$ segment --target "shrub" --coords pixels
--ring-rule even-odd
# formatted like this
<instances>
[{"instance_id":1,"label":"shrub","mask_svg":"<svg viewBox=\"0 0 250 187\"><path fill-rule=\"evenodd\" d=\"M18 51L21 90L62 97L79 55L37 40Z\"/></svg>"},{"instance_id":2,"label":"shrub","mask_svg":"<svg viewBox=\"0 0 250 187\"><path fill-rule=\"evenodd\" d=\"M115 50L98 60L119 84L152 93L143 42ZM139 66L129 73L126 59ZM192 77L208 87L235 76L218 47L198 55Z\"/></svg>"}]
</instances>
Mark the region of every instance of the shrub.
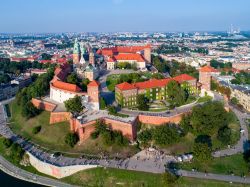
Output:
<instances>
[{"instance_id":1,"label":"shrub","mask_svg":"<svg viewBox=\"0 0 250 187\"><path fill-rule=\"evenodd\" d=\"M100 109L102 110L106 108L106 102L103 97L101 97L100 102Z\"/></svg>"},{"instance_id":2,"label":"shrub","mask_svg":"<svg viewBox=\"0 0 250 187\"><path fill-rule=\"evenodd\" d=\"M8 139L9 138L4 138L3 141L3 146L4 144L5 148L8 148L13 144L12 140Z\"/></svg>"},{"instance_id":3,"label":"shrub","mask_svg":"<svg viewBox=\"0 0 250 187\"><path fill-rule=\"evenodd\" d=\"M68 133L65 138L65 143L71 147L75 147L73 146L78 142L79 138L78 137L75 133Z\"/></svg>"},{"instance_id":4,"label":"shrub","mask_svg":"<svg viewBox=\"0 0 250 187\"><path fill-rule=\"evenodd\" d=\"M19 144L15 143L13 144L12 144L10 152L10 157L13 161L17 163L20 162L24 154L24 151Z\"/></svg>"},{"instance_id":5,"label":"shrub","mask_svg":"<svg viewBox=\"0 0 250 187\"><path fill-rule=\"evenodd\" d=\"M91 133L91 138L93 139L97 139L99 135L99 132L97 131L95 131Z\"/></svg>"},{"instance_id":6,"label":"shrub","mask_svg":"<svg viewBox=\"0 0 250 187\"><path fill-rule=\"evenodd\" d=\"M110 131L105 131L107 132L103 132L102 134L103 140L104 138L104 143L107 145L112 145L113 141L112 136Z\"/></svg>"},{"instance_id":7,"label":"shrub","mask_svg":"<svg viewBox=\"0 0 250 187\"><path fill-rule=\"evenodd\" d=\"M37 126L33 128L32 131L33 134L38 134L41 130L42 127L41 126Z\"/></svg>"}]
</instances>

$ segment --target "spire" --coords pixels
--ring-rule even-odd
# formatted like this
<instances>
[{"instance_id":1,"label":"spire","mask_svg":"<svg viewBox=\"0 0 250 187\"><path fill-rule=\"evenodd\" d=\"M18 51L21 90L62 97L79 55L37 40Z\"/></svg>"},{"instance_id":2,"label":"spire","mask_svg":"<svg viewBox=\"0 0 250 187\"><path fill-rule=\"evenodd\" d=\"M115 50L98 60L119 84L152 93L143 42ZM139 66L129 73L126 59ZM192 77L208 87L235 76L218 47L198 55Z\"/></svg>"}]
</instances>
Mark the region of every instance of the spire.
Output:
<instances>
[{"instance_id":1,"label":"spire","mask_svg":"<svg viewBox=\"0 0 250 187\"><path fill-rule=\"evenodd\" d=\"M76 37L74 45L73 54L80 54L80 46L77 38Z\"/></svg>"}]
</instances>

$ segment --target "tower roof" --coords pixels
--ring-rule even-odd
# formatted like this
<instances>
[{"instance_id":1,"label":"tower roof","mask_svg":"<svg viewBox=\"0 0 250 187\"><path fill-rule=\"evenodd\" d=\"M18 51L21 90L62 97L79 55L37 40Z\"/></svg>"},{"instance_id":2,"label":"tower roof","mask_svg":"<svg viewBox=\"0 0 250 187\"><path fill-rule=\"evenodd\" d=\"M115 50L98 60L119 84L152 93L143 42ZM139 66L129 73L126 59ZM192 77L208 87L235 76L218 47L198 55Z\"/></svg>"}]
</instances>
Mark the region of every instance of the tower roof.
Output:
<instances>
[{"instance_id":1,"label":"tower roof","mask_svg":"<svg viewBox=\"0 0 250 187\"><path fill-rule=\"evenodd\" d=\"M99 87L100 84L98 84L100 83L95 80L94 80L87 85L89 88L89 86L92 87Z\"/></svg>"},{"instance_id":2,"label":"tower roof","mask_svg":"<svg viewBox=\"0 0 250 187\"><path fill-rule=\"evenodd\" d=\"M210 66L205 66L203 67L202 67L198 70L201 72L220 72L218 70Z\"/></svg>"}]
</instances>

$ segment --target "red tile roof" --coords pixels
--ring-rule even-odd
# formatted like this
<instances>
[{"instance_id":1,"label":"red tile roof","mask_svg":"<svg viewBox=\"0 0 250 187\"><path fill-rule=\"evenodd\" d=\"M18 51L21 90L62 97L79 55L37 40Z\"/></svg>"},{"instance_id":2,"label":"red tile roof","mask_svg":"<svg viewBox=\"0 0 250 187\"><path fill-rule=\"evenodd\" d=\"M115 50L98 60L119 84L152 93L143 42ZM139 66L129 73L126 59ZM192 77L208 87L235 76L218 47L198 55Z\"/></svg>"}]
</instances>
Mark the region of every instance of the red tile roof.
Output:
<instances>
[{"instance_id":1,"label":"red tile roof","mask_svg":"<svg viewBox=\"0 0 250 187\"><path fill-rule=\"evenodd\" d=\"M164 79L156 80L158 79L152 79L147 81L135 83L133 85L139 89L144 89L158 87L164 87L172 80L174 79L168 78Z\"/></svg>"},{"instance_id":2,"label":"red tile roof","mask_svg":"<svg viewBox=\"0 0 250 187\"><path fill-rule=\"evenodd\" d=\"M205 67L201 67L199 71L202 72L220 72L218 70L210 66L203 66Z\"/></svg>"},{"instance_id":3,"label":"red tile roof","mask_svg":"<svg viewBox=\"0 0 250 187\"><path fill-rule=\"evenodd\" d=\"M133 85L126 82L116 85L117 88L121 90L130 90L135 89L137 88Z\"/></svg>"},{"instance_id":4,"label":"red tile roof","mask_svg":"<svg viewBox=\"0 0 250 187\"><path fill-rule=\"evenodd\" d=\"M137 53L133 54L119 54L114 56L114 58L117 60L121 60L119 61L124 60L133 60L139 62L143 62L145 61L142 56L143 55L141 55Z\"/></svg>"},{"instance_id":5,"label":"red tile roof","mask_svg":"<svg viewBox=\"0 0 250 187\"><path fill-rule=\"evenodd\" d=\"M100 85L99 82L98 82L95 80L94 80L87 85L87 86L96 87L98 87Z\"/></svg>"},{"instance_id":6,"label":"red tile roof","mask_svg":"<svg viewBox=\"0 0 250 187\"><path fill-rule=\"evenodd\" d=\"M102 55L109 56L113 56L114 54L121 53L134 53L144 50L146 48L151 48L151 46L150 45L146 45L144 46L119 46L107 48L99 49L97 52L97 54Z\"/></svg>"},{"instance_id":7,"label":"red tile roof","mask_svg":"<svg viewBox=\"0 0 250 187\"><path fill-rule=\"evenodd\" d=\"M64 82L58 80L54 80L56 81L51 82L52 86L57 87L55 88L61 89L66 91L75 92L80 92L81 90L77 85Z\"/></svg>"},{"instance_id":8,"label":"red tile roof","mask_svg":"<svg viewBox=\"0 0 250 187\"><path fill-rule=\"evenodd\" d=\"M180 83L187 81L194 80L195 80L197 79L189 75L185 74L182 74L173 78L174 80Z\"/></svg>"},{"instance_id":9,"label":"red tile roof","mask_svg":"<svg viewBox=\"0 0 250 187\"><path fill-rule=\"evenodd\" d=\"M138 89L146 89L160 87L164 87L171 81L176 81L180 83L191 80L195 80L197 79L193 77L186 74L183 74L173 78L157 79L151 79L147 81L130 84L126 82L117 85L115 86L121 90L128 90L137 88Z\"/></svg>"}]
</instances>

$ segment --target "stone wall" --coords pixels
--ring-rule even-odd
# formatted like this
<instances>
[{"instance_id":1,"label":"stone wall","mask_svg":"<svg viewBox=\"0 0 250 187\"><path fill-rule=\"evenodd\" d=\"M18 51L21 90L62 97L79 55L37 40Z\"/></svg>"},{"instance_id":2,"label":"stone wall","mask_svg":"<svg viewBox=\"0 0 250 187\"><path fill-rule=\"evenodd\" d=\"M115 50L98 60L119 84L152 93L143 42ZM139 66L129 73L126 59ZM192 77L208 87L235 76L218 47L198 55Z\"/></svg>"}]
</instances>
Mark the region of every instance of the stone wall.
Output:
<instances>
[{"instance_id":1,"label":"stone wall","mask_svg":"<svg viewBox=\"0 0 250 187\"><path fill-rule=\"evenodd\" d=\"M98 167L97 165L76 165L59 167L42 161L38 159L28 152L27 153L29 156L30 164L40 172L54 177L59 179L62 178L69 176L79 171Z\"/></svg>"},{"instance_id":2,"label":"stone wall","mask_svg":"<svg viewBox=\"0 0 250 187\"><path fill-rule=\"evenodd\" d=\"M51 112L55 109L57 105L46 101L42 101L42 100L36 98L32 98L31 103L32 101L32 103L36 108Z\"/></svg>"},{"instance_id":3,"label":"stone wall","mask_svg":"<svg viewBox=\"0 0 250 187\"><path fill-rule=\"evenodd\" d=\"M50 117L50 124L59 123L57 122L69 121L71 117L71 113L69 112L51 112Z\"/></svg>"}]
</instances>

